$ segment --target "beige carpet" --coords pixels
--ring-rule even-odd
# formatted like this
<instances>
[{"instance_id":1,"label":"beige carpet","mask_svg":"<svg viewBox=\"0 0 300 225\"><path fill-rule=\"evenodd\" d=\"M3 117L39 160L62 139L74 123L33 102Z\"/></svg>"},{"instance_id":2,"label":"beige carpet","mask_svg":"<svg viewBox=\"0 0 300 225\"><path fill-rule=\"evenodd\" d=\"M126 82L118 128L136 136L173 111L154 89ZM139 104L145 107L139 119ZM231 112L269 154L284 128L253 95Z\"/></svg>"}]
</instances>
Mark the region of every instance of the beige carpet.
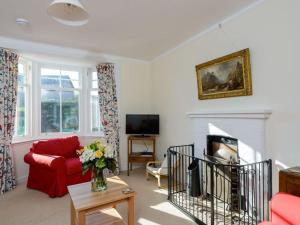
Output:
<instances>
[{"instance_id":1,"label":"beige carpet","mask_svg":"<svg viewBox=\"0 0 300 225\"><path fill-rule=\"evenodd\" d=\"M67 195L61 198L50 198L45 194L38 191L27 189L25 184L19 184L15 190L0 196L0 225L70 225L69 196ZM136 225L191 225L195 224L181 212L167 201L167 191L163 189L158 189L154 178L147 182L144 177L144 170L139 169L133 171L129 177L122 175L120 176L137 192L136 205ZM117 209L126 221L127 213L127 209L126 204L119 205Z\"/></svg>"}]
</instances>

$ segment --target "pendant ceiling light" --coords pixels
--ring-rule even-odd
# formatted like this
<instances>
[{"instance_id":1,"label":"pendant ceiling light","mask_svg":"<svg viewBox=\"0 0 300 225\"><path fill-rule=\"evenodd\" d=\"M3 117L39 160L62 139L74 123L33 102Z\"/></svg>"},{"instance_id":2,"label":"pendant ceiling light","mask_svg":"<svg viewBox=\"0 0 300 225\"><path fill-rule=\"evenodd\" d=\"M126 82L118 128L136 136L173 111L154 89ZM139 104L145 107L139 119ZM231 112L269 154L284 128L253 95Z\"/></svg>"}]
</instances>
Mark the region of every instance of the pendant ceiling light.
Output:
<instances>
[{"instance_id":1,"label":"pendant ceiling light","mask_svg":"<svg viewBox=\"0 0 300 225\"><path fill-rule=\"evenodd\" d=\"M79 0L54 0L49 6L47 10L48 14L55 20L63 24L73 26L80 26L85 24L88 22L88 18L89 16L87 12Z\"/></svg>"}]
</instances>

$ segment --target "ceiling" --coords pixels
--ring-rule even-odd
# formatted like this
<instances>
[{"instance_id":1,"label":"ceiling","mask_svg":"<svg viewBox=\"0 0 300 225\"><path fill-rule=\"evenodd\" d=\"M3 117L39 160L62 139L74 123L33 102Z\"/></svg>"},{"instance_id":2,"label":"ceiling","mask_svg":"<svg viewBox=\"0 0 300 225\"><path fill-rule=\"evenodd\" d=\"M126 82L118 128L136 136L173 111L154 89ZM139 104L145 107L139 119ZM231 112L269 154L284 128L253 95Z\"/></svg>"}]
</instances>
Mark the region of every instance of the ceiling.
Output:
<instances>
[{"instance_id":1,"label":"ceiling","mask_svg":"<svg viewBox=\"0 0 300 225\"><path fill-rule=\"evenodd\" d=\"M89 23L81 27L70 27L58 23L49 17L46 12L47 7L52 0L0 0L0 35L32 41L86 50L94 52L116 55L133 58L146 60L150 60L175 47L191 37L237 12L255 2L255 0L80 0L90 14L90 19ZM30 26L25 28L17 25L14 21L19 17L28 19L30 22Z\"/></svg>"}]
</instances>

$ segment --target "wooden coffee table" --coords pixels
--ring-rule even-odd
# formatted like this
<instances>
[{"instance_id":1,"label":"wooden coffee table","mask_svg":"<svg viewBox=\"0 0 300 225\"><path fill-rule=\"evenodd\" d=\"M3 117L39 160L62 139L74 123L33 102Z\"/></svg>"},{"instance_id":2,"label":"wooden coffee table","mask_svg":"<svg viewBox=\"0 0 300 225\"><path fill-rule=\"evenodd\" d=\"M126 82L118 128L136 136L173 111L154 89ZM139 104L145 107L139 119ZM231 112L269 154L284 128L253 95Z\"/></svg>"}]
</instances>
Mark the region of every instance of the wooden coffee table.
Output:
<instances>
[{"instance_id":1,"label":"wooden coffee table","mask_svg":"<svg viewBox=\"0 0 300 225\"><path fill-rule=\"evenodd\" d=\"M134 225L135 215L135 192L125 194L121 191L128 187L128 186L123 180L116 176L107 179L108 187L106 191L98 192L91 192L91 184L90 182L69 186L68 185L68 190L70 195L71 201L71 225L112 225L121 225L125 224L116 210L114 209L117 204L127 201L128 203L128 225Z\"/></svg>"}]
</instances>

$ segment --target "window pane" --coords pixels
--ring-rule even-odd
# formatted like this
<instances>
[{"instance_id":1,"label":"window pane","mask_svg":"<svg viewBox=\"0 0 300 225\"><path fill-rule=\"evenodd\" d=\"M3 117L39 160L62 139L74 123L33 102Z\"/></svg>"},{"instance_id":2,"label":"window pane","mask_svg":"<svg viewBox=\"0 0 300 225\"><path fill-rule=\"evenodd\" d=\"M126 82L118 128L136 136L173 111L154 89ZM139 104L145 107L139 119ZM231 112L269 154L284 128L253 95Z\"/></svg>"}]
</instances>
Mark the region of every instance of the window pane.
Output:
<instances>
[{"instance_id":1,"label":"window pane","mask_svg":"<svg viewBox=\"0 0 300 225\"><path fill-rule=\"evenodd\" d=\"M55 69L51 69L43 68L41 70L41 83L42 87L59 87L60 85L60 71Z\"/></svg>"},{"instance_id":2,"label":"window pane","mask_svg":"<svg viewBox=\"0 0 300 225\"><path fill-rule=\"evenodd\" d=\"M63 89L64 88L79 88L79 81L67 79L62 79L61 81Z\"/></svg>"},{"instance_id":3,"label":"window pane","mask_svg":"<svg viewBox=\"0 0 300 225\"><path fill-rule=\"evenodd\" d=\"M15 135L20 136L24 136L25 134L25 120L26 116L25 103L25 88L23 87L18 87L17 100L16 118L15 125Z\"/></svg>"},{"instance_id":4,"label":"window pane","mask_svg":"<svg viewBox=\"0 0 300 225\"><path fill-rule=\"evenodd\" d=\"M44 76L56 76L54 77L60 76L60 70L56 69L54 69L42 68L41 71L41 75Z\"/></svg>"},{"instance_id":5,"label":"window pane","mask_svg":"<svg viewBox=\"0 0 300 225\"><path fill-rule=\"evenodd\" d=\"M59 132L60 130L60 95L58 91L52 91L42 90L41 97L41 133Z\"/></svg>"},{"instance_id":6,"label":"window pane","mask_svg":"<svg viewBox=\"0 0 300 225\"><path fill-rule=\"evenodd\" d=\"M61 75L62 79L77 80L79 80L79 72L75 71L61 71Z\"/></svg>"},{"instance_id":7,"label":"window pane","mask_svg":"<svg viewBox=\"0 0 300 225\"><path fill-rule=\"evenodd\" d=\"M97 72L93 72L92 75L92 80L97 80L98 79L97 76Z\"/></svg>"},{"instance_id":8,"label":"window pane","mask_svg":"<svg viewBox=\"0 0 300 225\"><path fill-rule=\"evenodd\" d=\"M98 87L98 82L96 81L92 81L92 87L93 89L97 89Z\"/></svg>"},{"instance_id":9,"label":"window pane","mask_svg":"<svg viewBox=\"0 0 300 225\"><path fill-rule=\"evenodd\" d=\"M18 85L24 85L25 80L23 79L25 79L24 66L24 65L19 63L18 66Z\"/></svg>"},{"instance_id":10,"label":"window pane","mask_svg":"<svg viewBox=\"0 0 300 225\"><path fill-rule=\"evenodd\" d=\"M72 132L79 131L79 95L78 91L65 91L63 92L62 93L62 132Z\"/></svg>"},{"instance_id":11,"label":"window pane","mask_svg":"<svg viewBox=\"0 0 300 225\"><path fill-rule=\"evenodd\" d=\"M21 63L19 63L18 66L18 73L20 74L24 74L24 65Z\"/></svg>"},{"instance_id":12,"label":"window pane","mask_svg":"<svg viewBox=\"0 0 300 225\"><path fill-rule=\"evenodd\" d=\"M18 77L18 85L24 85L25 79L25 78L24 74L19 74Z\"/></svg>"},{"instance_id":13,"label":"window pane","mask_svg":"<svg viewBox=\"0 0 300 225\"><path fill-rule=\"evenodd\" d=\"M67 88L79 88L79 72L75 71L61 71L62 87Z\"/></svg>"},{"instance_id":14,"label":"window pane","mask_svg":"<svg viewBox=\"0 0 300 225\"><path fill-rule=\"evenodd\" d=\"M100 130L100 113L98 97L98 92L96 91L92 91L91 94L91 131L94 132L99 132Z\"/></svg>"}]
</instances>

